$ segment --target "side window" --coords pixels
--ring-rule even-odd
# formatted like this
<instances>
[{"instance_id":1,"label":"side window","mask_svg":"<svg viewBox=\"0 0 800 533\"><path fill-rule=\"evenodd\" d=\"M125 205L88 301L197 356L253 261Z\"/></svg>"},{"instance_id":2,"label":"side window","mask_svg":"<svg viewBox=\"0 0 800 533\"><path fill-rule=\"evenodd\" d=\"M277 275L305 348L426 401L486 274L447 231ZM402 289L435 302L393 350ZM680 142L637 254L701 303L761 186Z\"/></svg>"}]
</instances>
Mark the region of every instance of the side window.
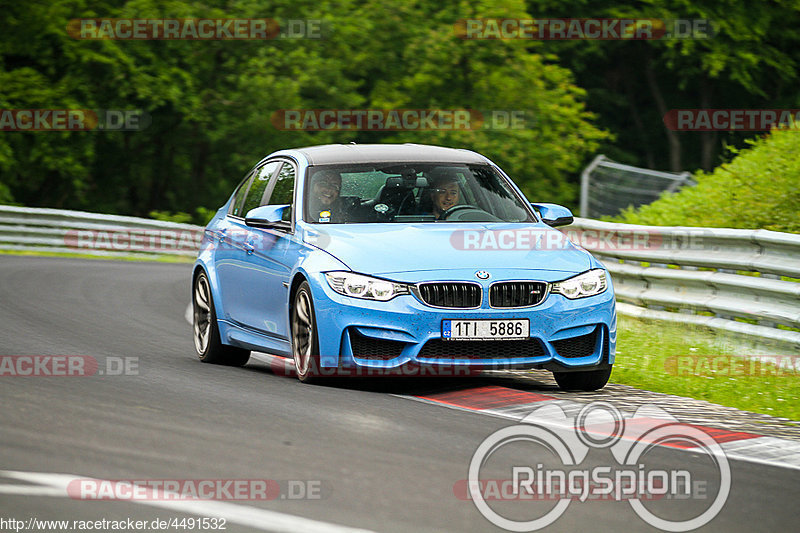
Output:
<instances>
[{"instance_id":1,"label":"side window","mask_svg":"<svg viewBox=\"0 0 800 533\"><path fill-rule=\"evenodd\" d=\"M264 196L271 177L280 164L280 162L270 162L255 170L255 176L246 195L240 216L246 216L249 211L255 208L265 204L264 200Z\"/></svg>"},{"instance_id":2,"label":"side window","mask_svg":"<svg viewBox=\"0 0 800 533\"><path fill-rule=\"evenodd\" d=\"M242 181L235 193L233 201L231 203L228 214L234 216L242 216L241 213L242 204L245 196L251 184L254 173L252 170Z\"/></svg>"},{"instance_id":3,"label":"side window","mask_svg":"<svg viewBox=\"0 0 800 533\"><path fill-rule=\"evenodd\" d=\"M296 174L295 166L287 162L282 167L278 173L268 203L271 205L276 205L287 204L292 206L293 202L293 197ZM283 219L286 221L291 221L291 207L283 212Z\"/></svg>"}]
</instances>

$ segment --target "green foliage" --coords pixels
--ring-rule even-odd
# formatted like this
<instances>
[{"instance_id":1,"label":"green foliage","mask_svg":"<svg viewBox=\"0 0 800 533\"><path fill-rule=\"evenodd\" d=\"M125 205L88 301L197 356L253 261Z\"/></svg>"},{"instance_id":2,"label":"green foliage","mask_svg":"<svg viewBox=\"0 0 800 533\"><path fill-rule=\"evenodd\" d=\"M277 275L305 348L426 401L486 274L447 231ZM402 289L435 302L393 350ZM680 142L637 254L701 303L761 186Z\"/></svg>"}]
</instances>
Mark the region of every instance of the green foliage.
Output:
<instances>
[{"instance_id":1,"label":"green foliage","mask_svg":"<svg viewBox=\"0 0 800 533\"><path fill-rule=\"evenodd\" d=\"M193 218L191 214L183 212L179 212L173 213L165 211L152 211L149 213L149 217L156 220L180 223L191 223Z\"/></svg>"},{"instance_id":2,"label":"green foliage","mask_svg":"<svg viewBox=\"0 0 800 533\"><path fill-rule=\"evenodd\" d=\"M321 0L211 0L200 4L185 0L29 0L11 3L4 11L4 30L0 38L0 109L56 108L144 110L153 120L145 130L132 132L4 133L0 136L0 201L136 215L182 213L195 222L206 216L195 213L196 206L221 205L252 164L272 151L283 148L335 142L421 142L470 148L483 152L508 170L533 199L575 204L577 170L608 135L592 124L596 117L585 111L584 92L574 85L570 72L531 50L521 41L467 41L457 38L453 23L460 18L483 16L526 16L523 0L445 5L429 0L411 4L389 0L345 1ZM284 109L397 108L417 108L526 110L532 127L515 131L428 132L279 131L269 122L273 111ZM321 19L330 26L325 39L278 39L267 41L188 41L78 40L65 32L69 19L94 18L228 18Z\"/></svg>"},{"instance_id":3,"label":"green foliage","mask_svg":"<svg viewBox=\"0 0 800 533\"><path fill-rule=\"evenodd\" d=\"M699 169L710 170L721 162L720 156L723 145L745 146L746 139L753 138L753 132L671 132L664 126L663 115L670 109L722 108L729 109L800 108L800 43L800 3L794 0L641 0L637 2L612 0L528 0L529 10L536 17L692 19L711 20L716 33L710 38L683 38L633 41L597 40L547 41L543 48L574 73L577 84L587 90L588 109L598 115L597 125L614 134L613 142L604 142L599 151L619 162L656 169L678 171Z\"/></svg>"},{"instance_id":4,"label":"green foliage","mask_svg":"<svg viewBox=\"0 0 800 533\"><path fill-rule=\"evenodd\" d=\"M174 212L154 210L148 213L148 216L153 219L164 221L191 224L203 226L207 225L216 212L215 210L202 207L198 207L194 210L194 214L183 212Z\"/></svg>"},{"instance_id":5,"label":"green foliage","mask_svg":"<svg viewBox=\"0 0 800 533\"><path fill-rule=\"evenodd\" d=\"M620 3L607 0L458 0L454 2L382 0L125 0L28 0L4 3L4 21L0 42L0 109L116 109L145 111L153 120L145 130L130 132L3 132L0 136L0 201L136 215L158 211L188 214L197 221L196 206L219 206L254 162L278 148L341 142L419 142L467 148L484 153L509 172L532 200L558 202L575 208L579 170L599 151L623 162L663 169L682 163L681 168L713 168L722 142L741 147L748 134L676 133L665 131L658 95L667 108L720 108L800 107L800 39L795 29L800 21L800 9L795 1L717 0L646 0ZM713 40L588 41L462 40L453 26L460 18L641 17L714 19L719 33ZM70 19L95 18L233 18L318 19L326 22L325 39L277 39L266 41L188 41L78 40L65 31ZM285 109L387 109L391 108L505 110L524 110L527 128L516 130L368 132L346 131L281 131L269 122L274 111Z\"/></svg>"},{"instance_id":6,"label":"green foliage","mask_svg":"<svg viewBox=\"0 0 800 533\"><path fill-rule=\"evenodd\" d=\"M0 205L6 205L13 204L13 198L9 189L6 185L0 183Z\"/></svg>"},{"instance_id":7,"label":"green foliage","mask_svg":"<svg viewBox=\"0 0 800 533\"><path fill-rule=\"evenodd\" d=\"M216 213L217 209L209 209L201 206L196 208L195 213L193 221L196 225L205 226L209 223Z\"/></svg>"},{"instance_id":8,"label":"green foliage","mask_svg":"<svg viewBox=\"0 0 800 533\"><path fill-rule=\"evenodd\" d=\"M454 21L466 18L502 17L528 17L521 2L461 3L454 7L445 7L433 2L399 7L384 0L375 3L374 34L390 31L402 22L405 31L383 44L391 61L376 63L374 57L368 59L369 68L378 81L372 84L368 99L375 108L425 108L493 110L519 110L525 113L525 128L502 130L404 132L399 134L362 134L358 140L378 142L418 142L472 149L484 153L511 175L530 199L574 205L578 188L575 179L582 164L609 135L593 125L594 116L586 111L584 103L585 92L574 85L570 71L549 62L529 47L530 43L517 40L462 40L454 37ZM406 17L417 21L413 25L408 23Z\"/></svg>"},{"instance_id":9,"label":"green foliage","mask_svg":"<svg viewBox=\"0 0 800 533\"><path fill-rule=\"evenodd\" d=\"M624 211L616 220L627 223L641 224L719 227L763 229L800 234L800 130L775 130L768 135L750 142L751 148L739 151L733 160L718 167L711 173L698 172L695 177L698 186L685 188L676 193L662 196L659 200L635 210L631 208Z\"/></svg>"}]
</instances>

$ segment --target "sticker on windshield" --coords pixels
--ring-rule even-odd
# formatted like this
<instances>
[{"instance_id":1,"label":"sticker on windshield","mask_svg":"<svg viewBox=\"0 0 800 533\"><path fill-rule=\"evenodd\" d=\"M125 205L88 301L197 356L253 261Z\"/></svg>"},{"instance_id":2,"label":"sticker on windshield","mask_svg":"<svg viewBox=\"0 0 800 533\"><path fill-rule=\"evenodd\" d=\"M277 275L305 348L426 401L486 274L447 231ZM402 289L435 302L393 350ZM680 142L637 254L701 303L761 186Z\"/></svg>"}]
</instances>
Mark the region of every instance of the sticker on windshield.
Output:
<instances>
[{"instance_id":1,"label":"sticker on windshield","mask_svg":"<svg viewBox=\"0 0 800 533\"><path fill-rule=\"evenodd\" d=\"M374 206L374 210L380 213L384 213L388 211L389 207L385 204L381 203Z\"/></svg>"},{"instance_id":2,"label":"sticker on windshield","mask_svg":"<svg viewBox=\"0 0 800 533\"><path fill-rule=\"evenodd\" d=\"M331 212L326 210L319 213L319 217L318 222L323 223L325 223L330 222Z\"/></svg>"}]
</instances>

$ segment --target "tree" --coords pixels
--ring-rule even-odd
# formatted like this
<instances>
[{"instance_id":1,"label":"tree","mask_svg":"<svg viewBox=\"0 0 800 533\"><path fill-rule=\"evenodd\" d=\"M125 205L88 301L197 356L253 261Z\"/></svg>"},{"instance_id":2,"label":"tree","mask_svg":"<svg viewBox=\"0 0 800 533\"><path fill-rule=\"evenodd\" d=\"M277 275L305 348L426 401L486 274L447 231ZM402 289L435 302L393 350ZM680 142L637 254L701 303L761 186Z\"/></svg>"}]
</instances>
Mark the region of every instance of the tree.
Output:
<instances>
[{"instance_id":1,"label":"tree","mask_svg":"<svg viewBox=\"0 0 800 533\"><path fill-rule=\"evenodd\" d=\"M725 142L739 146L753 133L678 133L666 129L662 119L666 110L688 108L800 108L797 67L800 51L796 28L800 18L800 5L792 1L688 0L647 0L635 3L537 0L528 0L531 13L540 17L607 17L711 20L717 33L709 39L668 39L649 41L586 41L546 42L546 49L553 52L574 72L579 85L588 89L589 109L600 115L599 124L616 134L617 145L602 148L612 158L634 164L677 171L700 167L708 170L714 166Z\"/></svg>"},{"instance_id":2,"label":"tree","mask_svg":"<svg viewBox=\"0 0 800 533\"><path fill-rule=\"evenodd\" d=\"M577 170L607 134L592 124L594 116L585 110L584 92L575 85L569 72L544 55L529 52L527 42L469 41L458 38L454 26L456 19L491 15L526 16L522 1L511 0L486 5L464 2L451 7L427 0L412 5L390 0L344 1L283 0L267 3L255 0L211 1L199 5L187 0L55 0L33 0L9 5L6 31L0 39L0 77L3 108L42 108L142 110L151 120L145 129L130 132L6 133L0 139L0 201L12 199L23 204L142 215L156 211L193 213L201 206L219 206L252 164L275 149L333 142L426 142L471 148L487 154L511 173L533 198L574 204ZM65 29L70 19L95 18L230 18L321 19L328 24L326 39L278 39L266 41L88 40L71 38ZM282 109L410 108L425 109L525 110L529 126L520 130L427 131L423 132L282 131L270 124L271 114Z\"/></svg>"}]
</instances>

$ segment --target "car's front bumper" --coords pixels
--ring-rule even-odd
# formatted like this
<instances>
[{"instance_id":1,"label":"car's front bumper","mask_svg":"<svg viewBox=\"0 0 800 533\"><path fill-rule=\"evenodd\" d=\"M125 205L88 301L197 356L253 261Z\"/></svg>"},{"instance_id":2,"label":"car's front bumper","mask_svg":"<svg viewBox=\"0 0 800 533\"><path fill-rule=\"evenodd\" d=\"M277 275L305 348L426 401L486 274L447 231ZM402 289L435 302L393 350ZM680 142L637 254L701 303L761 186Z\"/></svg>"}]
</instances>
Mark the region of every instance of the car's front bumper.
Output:
<instances>
[{"instance_id":1,"label":"car's front bumper","mask_svg":"<svg viewBox=\"0 0 800 533\"><path fill-rule=\"evenodd\" d=\"M549 294L541 304L533 307L505 309L490 309L484 297L481 309L442 309L428 306L412 295L402 295L386 303L343 296L332 290L321 273L312 284L320 348L320 368L358 368L387 369L403 367L425 367L442 368L465 367L473 369L542 368L557 371L579 370L604 367L614 362L616 339L616 317L613 289L610 282L607 290L599 295L575 300L570 300L560 295ZM441 333L442 319L520 319L529 318L531 342L510 341L474 341L443 341ZM466 346L452 343L471 343Z\"/></svg>"}]
</instances>

